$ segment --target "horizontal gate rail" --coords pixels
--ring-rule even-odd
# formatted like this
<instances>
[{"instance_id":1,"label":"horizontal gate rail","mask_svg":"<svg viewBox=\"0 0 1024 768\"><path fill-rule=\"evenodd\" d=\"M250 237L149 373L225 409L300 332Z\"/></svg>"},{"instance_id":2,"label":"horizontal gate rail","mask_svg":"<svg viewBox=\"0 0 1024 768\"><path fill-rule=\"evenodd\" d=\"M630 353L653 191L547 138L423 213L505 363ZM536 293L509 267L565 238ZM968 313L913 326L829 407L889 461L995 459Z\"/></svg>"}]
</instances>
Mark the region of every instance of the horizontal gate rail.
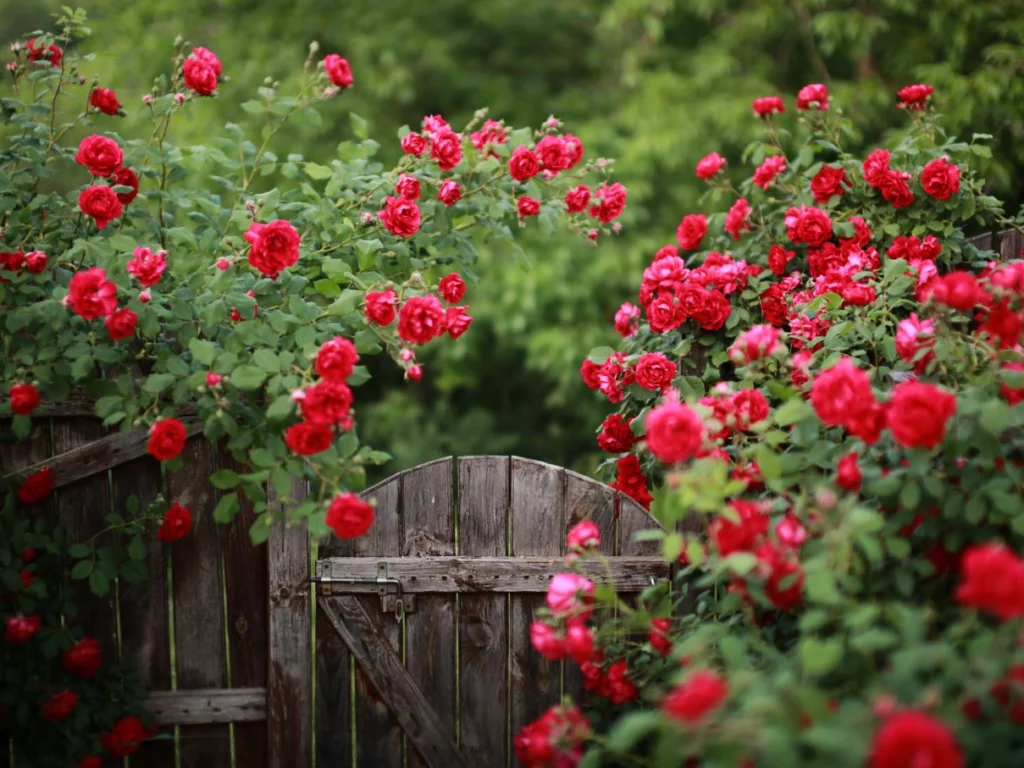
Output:
<instances>
[{"instance_id":1,"label":"horizontal gate rail","mask_svg":"<svg viewBox=\"0 0 1024 768\"><path fill-rule=\"evenodd\" d=\"M266 687L231 689L205 689L153 692L147 697L146 707L154 716L160 726L262 721L266 720L267 712L266 706L267 694Z\"/></svg>"}]
</instances>

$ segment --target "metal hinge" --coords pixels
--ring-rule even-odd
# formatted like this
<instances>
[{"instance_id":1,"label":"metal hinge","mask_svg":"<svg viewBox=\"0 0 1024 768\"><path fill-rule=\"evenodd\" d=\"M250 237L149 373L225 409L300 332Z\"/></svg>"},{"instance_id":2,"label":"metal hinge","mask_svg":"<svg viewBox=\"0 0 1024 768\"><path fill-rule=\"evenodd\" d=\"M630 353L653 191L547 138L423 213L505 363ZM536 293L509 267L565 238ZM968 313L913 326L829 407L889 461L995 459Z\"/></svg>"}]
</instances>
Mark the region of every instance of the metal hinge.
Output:
<instances>
[{"instance_id":1,"label":"metal hinge","mask_svg":"<svg viewBox=\"0 0 1024 768\"><path fill-rule=\"evenodd\" d=\"M394 613L397 620L401 620L405 614L416 611L414 595L404 595L401 582L396 578L389 578L387 564L378 562L376 578L356 578L344 576L340 571L340 564L333 564L329 561L317 561L314 576L309 580L320 586L324 595L330 595L335 593L333 585L350 584L376 584L376 593L380 596L382 613ZM339 594L345 590L338 589Z\"/></svg>"}]
</instances>

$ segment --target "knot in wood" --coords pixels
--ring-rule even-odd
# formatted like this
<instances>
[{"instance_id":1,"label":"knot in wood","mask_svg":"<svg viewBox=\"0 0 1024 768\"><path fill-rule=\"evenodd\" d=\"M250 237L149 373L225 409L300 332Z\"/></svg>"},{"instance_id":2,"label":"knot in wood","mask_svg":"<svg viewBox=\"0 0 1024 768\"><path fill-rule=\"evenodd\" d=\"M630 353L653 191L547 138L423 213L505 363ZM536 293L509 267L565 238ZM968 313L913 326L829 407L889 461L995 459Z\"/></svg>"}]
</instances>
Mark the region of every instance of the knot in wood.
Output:
<instances>
[{"instance_id":1,"label":"knot in wood","mask_svg":"<svg viewBox=\"0 0 1024 768\"><path fill-rule=\"evenodd\" d=\"M236 631L240 634L243 635L247 632L248 624L245 618L240 616L236 621L235 624Z\"/></svg>"},{"instance_id":2,"label":"knot in wood","mask_svg":"<svg viewBox=\"0 0 1024 768\"><path fill-rule=\"evenodd\" d=\"M489 625L483 620L478 618L470 624L467 629L467 634L470 641L474 646L480 649L484 649L489 647L493 644L494 635Z\"/></svg>"}]
</instances>

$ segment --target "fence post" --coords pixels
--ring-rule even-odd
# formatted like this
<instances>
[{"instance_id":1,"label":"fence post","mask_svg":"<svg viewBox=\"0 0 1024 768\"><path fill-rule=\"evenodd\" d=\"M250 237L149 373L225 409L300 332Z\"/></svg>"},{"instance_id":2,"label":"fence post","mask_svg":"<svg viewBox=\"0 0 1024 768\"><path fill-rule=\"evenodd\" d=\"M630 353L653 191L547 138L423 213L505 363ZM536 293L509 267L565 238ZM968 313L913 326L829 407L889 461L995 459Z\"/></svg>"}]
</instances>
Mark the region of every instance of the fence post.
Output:
<instances>
[{"instance_id":1,"label":"fence post","mask_svg":"<svg viewBox=\"0 0 1024 768\"><path fill-rule=\"evenodd\" d=\"M312 764L312 702L311 613L309 573L309 539L305 525L288 527L280 520L268 541L268 638L267 717L269 760L269 768L304 768ZM271 513L277 518L284 503L271 488L267 493ZM306 482L298 480L292 488L292 499L302 499L306 493Z\"/></svg>"}]
</instances>

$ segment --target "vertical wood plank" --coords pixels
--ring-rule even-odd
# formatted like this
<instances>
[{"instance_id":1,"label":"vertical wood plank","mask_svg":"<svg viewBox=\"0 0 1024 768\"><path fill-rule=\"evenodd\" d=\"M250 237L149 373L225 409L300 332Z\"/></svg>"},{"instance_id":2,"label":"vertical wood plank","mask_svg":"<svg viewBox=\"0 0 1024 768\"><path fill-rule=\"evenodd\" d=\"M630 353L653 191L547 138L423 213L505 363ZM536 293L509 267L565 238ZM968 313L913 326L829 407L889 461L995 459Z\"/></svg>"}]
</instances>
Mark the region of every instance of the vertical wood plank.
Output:
<instances>
[{"instance_id":1,"label":"vertical wood plank","mask_svg":"<svg viewBox=\"0 0 1024 768\"><path fill-rule=\"evenodd\" d=\"M268 541L268 628L269 658L267 708L269 763L270 768L304 768L312 763L312 701L311 616L309 572L309 539L305 526L286 527L285 520L280 520ZM287 518L282 507L285 502L270 488L269 497L272 515ZM304 498L306 491L305 480L295 481L291 496L295 499Z\"/></svg>"},{"instance_id":2,"label":"vertical wood plank","mask_svg":"<svg viewBox=\"0 0 1024 768\"><path fill-rule=\"evenodd\" d=\"M456 636L455 632L455 595L417 595L416 611L405 616L406 665L412 678L429 702L453 741L455 737L456 686L455 681ZM453 459L447 458L425 464L402 474L402 484L404 532L403 556L455 555L455 531L453 497ZM409 766L423 768L427 764L410 745Z\"/></svg>"},{"instance_id":3,"label":"vertical wood plank","mask_svg":"<svg viewBox=\"0 0 1024 768\"><path fill-rule=\"evenodd\" d=\"M650 541L636 542L633 535L641 531L659 527L658 523L651 515L632 499L624 494L618 493L619 507L619 554L626 556L651 556L658 555L661 551L658 542Z\"/></svg>"},{"instance_id":4,"label":"vertical wood plank","mask_svg":"<svg viewBox=\"0 0 1024 768\"><path fill-rule=\"evenodd\" d=\"M466 594L461 596L459 616L459 666L461 747L465 754L472 756L487 755L493 764L505 765L508 758L507 710L508 688L508 596L503 594ZM510 505L510 460L506 457L469 457L458 460L459 555L505 557L508 551L508 517Z\"/></svg>"},{"instance_id":5,"label":"vertical wood plank","mask_svg":"<svg viewBox=\"0 0 1024 768\"><path fill-rule=\"evenodd\" d=\"M106 517L110 512L110 500L108 484L108 474L104 472L73 483L57 491L57 513L60 523L66 527L71 542L84 542L107 527ZM81 626L86 634L99 640L104 659L115 660L118 652L114 585L111 584L110 592L104 597L93 595L87 586L83 587L76 617L68 623L72 626ZM53 430L53 448L56 455L104 437L104 431L99 422L91 418L54 419ZM109 546L113 543L108 533L94 540L97 547Z\"/></svg>"},{"instance_id":6,"label":"vertical wood plank","mask_svg":"<svg viewBox=\"0 0 1024 768\"><path fill-rule=\"evenodd\" d=\"M178 689L227 687L227 677L224 616L219 535L213 516L218 497L208 478L218 467L217 448L201 437L188 441L182 455L184 469L168 474L168 496L171 503L178 503L191 511L193 523L190 532L180 540L168 546L171 554L174 610L174 632ZM230 738L228 724L181 726L180 761L183 768L230 764Z\"/></svg>"},{"instance_id":7,"label":"vertical wood plank","mask_svg":"<svg viewBox=\"0 0 1024 768\"><path fill-rule=\"evenodd\" d=\"M599 552L606 557L614 557L616 546L616 492L610 487L585 476L566 470L566 516L565 535L575 524L587 518L595 522L600 532L601 540ZM570 659L563 662L563 693L577 702L582 702L586 694L583 684L583 677L578 664ZM595 618L591 625L596 626L600 624L600 618Z\"/></svg>"},{"instance_id":8,"label":"vertical wood plank","mask_svg":"<svg viewBox=\"0 0 1024 768\"><path fill-rule=\"evenodd\" d=\"M240 511L228 526L220 526L221 548L224 557L227 607L228 657L230 662L231 686L236 688L265 687L267 683L267 607L269 598L267 581L268 555L267 547L253 547L248 532L256 518L251 500L239 492ZM236 765L261 768L267 764L267 728L263 722L234 723L234 749ZM220 466L244 473L251 470L236 460L222 446L219 450Z\"/></svg>"},{"instance_id":9,"label":"vertical wood plank","mask_svg":"<svg viewBox=\"0 0 1024 768\"><path fill-rule=\"evenodd\" d=\"M564 547L565 491L564 469L513 456L511 473L512 533L512 554L518 556L561 554ZM512 594L511 599L512 612L510 617L512 697L512 737L560 698L561 664L543 658L531 648L529 630L534 610L544 604L544 595Z\"/></svg>"},{"instance_id":10,"label":"vertical wood plank","mask_svg":"<svg viewBox=\"0 0 1024 768\"><path fill-rule=\"evenodd\" d=\"M357 765L364 768L400 766L402 762L402 729L364 671L356 664L355 697L356 747ZM402 513L401 475L397 475L363 493L363 498L376 503L376 521L366 536L356 541L356 556L397 556L401 554L402 538ZM379 596L358 596L358 600L374 625L381 643L386 644L402 657L401 626L392 615L382 613Z\"/></svg>"},{"instance_id":11,"label":"vertical wood plank","mask_svg":"<svg viewBox=\"0 0 1024 768\"><path fill-rule=\"evenodd\" d=\"M167 585L167 555L164 545L157 537L156 525L150 527L145 536L147 581L133 585L122 582L120 586L119 603L122 649L122 657L134 666L148 691L171 690L170 632ZM136 496L142 510L146 509L163 491L163 481L159 462L147 456L114 468L112 472L113 507L116 512L125 515L128 498ZM145 743L137 754L129 760L134 768L175 768L175 749L173 740L159 740ZM174 734L171 727L167 732Z\"/></svg>"}]
</instances>

